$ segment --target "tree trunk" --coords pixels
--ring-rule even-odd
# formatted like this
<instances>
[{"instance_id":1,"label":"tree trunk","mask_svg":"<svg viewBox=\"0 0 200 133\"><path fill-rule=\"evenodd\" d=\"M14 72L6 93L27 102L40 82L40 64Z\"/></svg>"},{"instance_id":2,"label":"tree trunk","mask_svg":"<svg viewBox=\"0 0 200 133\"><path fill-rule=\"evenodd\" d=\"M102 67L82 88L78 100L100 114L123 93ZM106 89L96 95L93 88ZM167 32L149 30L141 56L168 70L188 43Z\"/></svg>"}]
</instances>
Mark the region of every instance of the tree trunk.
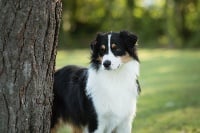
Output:
<instances>
[{"instance_id":1,"label":"tree trunk","mask_svg":"<svg viewBox=\"0 0 200 133\"><path fill-rule=\"evenodd\" d=\"M0 0L0 133L25 133L30 132L37 133L50 132L50 120L52 100L52 95L53 75L55 63L56 48L58 40L58 36L61 13L61 4L60 0Z\"/></svg>"}]
</instances>

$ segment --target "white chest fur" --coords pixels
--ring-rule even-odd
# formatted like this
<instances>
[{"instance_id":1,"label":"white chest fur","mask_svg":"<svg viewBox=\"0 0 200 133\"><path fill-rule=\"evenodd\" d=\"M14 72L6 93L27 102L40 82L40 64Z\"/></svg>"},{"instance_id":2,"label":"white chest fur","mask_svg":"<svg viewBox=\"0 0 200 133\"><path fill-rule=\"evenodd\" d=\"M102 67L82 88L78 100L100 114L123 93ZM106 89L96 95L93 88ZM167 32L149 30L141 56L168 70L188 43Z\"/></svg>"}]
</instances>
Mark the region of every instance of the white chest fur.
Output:
<instances>
[{"instance_id":1,"label":"white chest fur","mask_svg":"<svg viewBox=\"0 0 200 133\"><path fill-rule=\"evenodd\" d=\"M111 126L110 124L112 123L113 128L116 128L118 123L119 125L123 120L134 117L136 109L136 102L138 94L136 80L139 73L139 63L136 61L131 61L118 68L120 69L110 71L106 70L101 70L97 72L91 68L90 70L89 68L89 73L87 85L87 92L88 96L92 97L93 102L98 116L98 119L101 123L105 118L107 122L106 125Z\"/></svg>"}]
</instances>

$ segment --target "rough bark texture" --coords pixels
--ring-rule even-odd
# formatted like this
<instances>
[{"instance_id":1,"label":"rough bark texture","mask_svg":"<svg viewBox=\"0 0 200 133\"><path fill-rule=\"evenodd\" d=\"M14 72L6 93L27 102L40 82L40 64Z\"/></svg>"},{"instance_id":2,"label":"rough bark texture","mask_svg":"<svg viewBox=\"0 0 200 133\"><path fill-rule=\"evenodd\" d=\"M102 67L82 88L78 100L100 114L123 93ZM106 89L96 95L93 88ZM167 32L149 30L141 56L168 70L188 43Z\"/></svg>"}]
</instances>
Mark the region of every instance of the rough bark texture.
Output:
<instances>
[{"instance_id":1,"label":"rough bark texture","mask_svg":"<svg viewBox=\"0 0 200 133\"><path fill-rule=\"evenodd\" d=\"M30 132L37 133L50 132L50 121L52 98L52 90L53 80L52 76L54 71L56 50L58 39L58 34L61 15L61 4L60 0L55 1L53 0L0 0L0 133L25 133Z\"/></svg>"}]
</instances>

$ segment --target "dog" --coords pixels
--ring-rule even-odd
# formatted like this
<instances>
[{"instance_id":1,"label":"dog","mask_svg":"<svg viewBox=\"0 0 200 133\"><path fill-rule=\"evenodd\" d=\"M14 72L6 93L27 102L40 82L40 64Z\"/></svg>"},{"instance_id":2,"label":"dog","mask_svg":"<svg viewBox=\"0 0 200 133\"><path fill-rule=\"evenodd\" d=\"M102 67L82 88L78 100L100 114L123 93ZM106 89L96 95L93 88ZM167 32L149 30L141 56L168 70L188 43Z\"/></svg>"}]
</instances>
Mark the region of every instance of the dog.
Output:
<instances>
[{"instance_id":1,"label":"dog","mask_svg":"<svg viewBox=\"0 0 200 133\"><path fill-rule=\"evenodd\" d=\"M73 132L76 133L131 133L132 127L132 122L136 113L136 106L137 98L141 90L138 80L139 72L139 59L137 53L137 36L131 32L125 31L118 32L98 33L95 40L91 44L91 61L89 67L85 68L71 65L72 66L67 66L55 72L54 77L54 84L53 88L54 98L52 110L51 129L55 128L57 123L61 120L66 123L70 123L73 127Z\"/></svg>"}]
</instances>

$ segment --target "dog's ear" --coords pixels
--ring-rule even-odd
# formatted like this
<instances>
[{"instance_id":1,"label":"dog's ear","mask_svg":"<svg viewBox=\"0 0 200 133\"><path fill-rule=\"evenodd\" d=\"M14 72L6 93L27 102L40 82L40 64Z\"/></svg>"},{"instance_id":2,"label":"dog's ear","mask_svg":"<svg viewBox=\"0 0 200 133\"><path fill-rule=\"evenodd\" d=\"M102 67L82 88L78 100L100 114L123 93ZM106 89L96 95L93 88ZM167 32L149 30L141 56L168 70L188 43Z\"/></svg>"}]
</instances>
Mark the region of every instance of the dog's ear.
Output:
<instances>
[{"instance_id":1,"label":"dog's ear","mask_svg":"<svg viewBox=\"0 0 200 133\"><path fill-rule=\"evenodd\" d=\"M120 31L120 37L122 38L123 42L125 45L129 54L133 57L138 61L139 61L138 55L137 54L137 50L136 43L138 39L138 37L134 34L127 31Z\"/></svg>"},{"instance_id":2,"label":"dog's ear","mask_svg":"<svg viewBox=\"0 0 200 133\"><path fill-rule=\"evenodd\" d=\"M99 41L102 34L103 33L98 33L97 32L96 39L91 42L90 46L92 53L94 51L98 41Z\"/></svg>"},{"instance_id":3,"label":"dog's ear","mask_svg":"<svg viewBox=\"0 0 200 133\"><path fill-rule=\"evenodd\" d=\"M124 42L127 46L127 47L131 48L132 47L133 48L136 44L138 38L137 37L137 36L132 33L131 33L127 31L120 31L120 36L123 40Z\"/></svg>"}]
</instances>

